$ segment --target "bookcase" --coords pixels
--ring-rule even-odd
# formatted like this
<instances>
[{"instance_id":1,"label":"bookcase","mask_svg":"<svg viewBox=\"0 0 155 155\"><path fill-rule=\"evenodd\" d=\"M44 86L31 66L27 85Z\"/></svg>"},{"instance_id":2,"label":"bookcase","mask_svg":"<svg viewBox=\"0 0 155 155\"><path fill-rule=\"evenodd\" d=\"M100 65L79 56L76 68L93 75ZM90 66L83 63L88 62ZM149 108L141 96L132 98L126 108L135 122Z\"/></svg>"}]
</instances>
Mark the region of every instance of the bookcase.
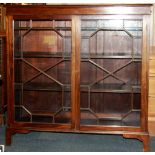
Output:
<instances>
[{"instance_id":1,"label":"bookcase","mask_svg":"<svg viewBox=\"0 0 155 155\"><path fill-rule=\"evenodd\" d=\"M7 67L6 71L7 75L7 99L8 117L6 133L6 144L11 144L11 138L14 133L27 133L31 131L42 131L65 132L111 134L120 134L127 138L136 138L143 142L144 151L149 151L149 137L147 124L148 112L148 67L149 45L149 29L150 5L80 5L58 5L52 6L6 6L7 47L7 51L6 55Z\"/></svg>"}]
</instances>

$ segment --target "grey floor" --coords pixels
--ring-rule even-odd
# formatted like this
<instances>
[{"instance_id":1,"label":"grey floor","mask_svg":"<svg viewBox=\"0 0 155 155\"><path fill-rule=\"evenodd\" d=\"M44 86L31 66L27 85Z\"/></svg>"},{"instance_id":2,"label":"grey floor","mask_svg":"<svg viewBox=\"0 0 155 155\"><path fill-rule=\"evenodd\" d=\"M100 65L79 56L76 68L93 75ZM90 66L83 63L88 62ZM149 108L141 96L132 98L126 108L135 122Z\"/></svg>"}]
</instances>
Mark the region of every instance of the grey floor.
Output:
<instances>
[{"instance_id":1,"label":"grey floor","mask_svg":"<svg viewBox=\"0 0 155 155\"><path fill-rule=\"evenodd\" d=\"M141 152L142 150L142 144L140 141L133 139L125 139L121 136L117 135L106 135L86 134L81 134L61 133L41 132L30 132L32 133L24 134L15 134L13 137L11 146L5 146L5 151L8 152ZM4 145L5 143L5 127L0 127L0 145ZM151 151L154 152L155 150L155 137L153 138L152 136L151 141Z\"/></svg>"}]
</instances>

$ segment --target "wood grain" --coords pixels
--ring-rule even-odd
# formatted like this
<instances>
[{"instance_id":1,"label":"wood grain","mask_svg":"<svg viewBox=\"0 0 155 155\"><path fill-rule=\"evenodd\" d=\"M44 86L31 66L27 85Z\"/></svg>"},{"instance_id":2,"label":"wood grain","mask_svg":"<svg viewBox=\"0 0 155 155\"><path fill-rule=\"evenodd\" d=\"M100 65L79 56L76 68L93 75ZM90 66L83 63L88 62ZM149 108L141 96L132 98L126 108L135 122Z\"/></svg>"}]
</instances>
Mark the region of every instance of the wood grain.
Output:
<instances>
[{"instance_id":1,"label":"wood grain","mask_svg":"<svg viewBox=\"0 0 155 155\"><path fill-rule=\"evenodd\" d=\"M13 54L13 24L12 26L13 17L11 16L7 16L6 21L6 25L7 25L6 29L7 39L7 72L6 70L7 74L7 90L10 90L7 93L7 108L9 109L8 112L8 121L7 119L8 126L11 126L13 124L14 120L13 115L14 117L14 107L11 105L14 105L14 71Z\"/></svg>"},{"instance_id":2,"label":"wood grain","mask_svg":"<svg viewBox=\"0 0 155 155\"><path fill-rule=\"evenodd\" d=\"M56 6L58 5L52 6L44 6L44 5L42 6L7 6L7 15L32 15L30 14L36 15L40 14L42 15L61 14L66 14L68 15L73 14L77 15L84 14L134 14L132 15L139 14L143 15L145 14L149 14L151 13L150 8L150 6L138 5L131 5L133 6L127 5L116 5L110 6L106 5L102 6L103 5L96 6L86 5L82 6L74 5L67 5L69 6L62 5ZM34 13L34 9L36 10ZM62 9L61 10L61 11L58 10ZM28 9L29 11L26 10ZM24 19L24 16L23 17Z\"/></svg>"},{"instance_id":3,"label":"wood grain","mask_svg":"<svg viewBox=\"0 0 155 155\"><path fill-rule=\"evenodd\" d=\"M74 130L78 130L80 125L80 86L80 52L80 34L80 17L78 16L72 16L72 70L71 68L72 73L71 84L72 86L71 91L72 111L72 126L76 129Z\"/></svg>"},{"instance_id":4,"label":"wood grain","mask_svg":"<svg viewBox=\"0 0 155 155\"><path fill-rule=\"evenodd\" d=\"M143 16L143 40L142 57L142 65L141 82L141 109L142 107L141 116L141 124L142 130L147 132L148 130L148 125L147 127L148 121L148 62L149 54L148 56L149 52L149 34L148 36L149 32L149 17L147 16Z\"/></svg>"},{"instance_id":5,"label":"wood grain","mask_svg":"<svg viewBox=\"0 0 155 155\"><path fill-rule=\"evenodd\" d=\"M148 111L148 124L149 132L151 136L155 136L155 47L153 47L155 46L151 47L149 59L149 96Z\"/></svg>"}]
</instances>

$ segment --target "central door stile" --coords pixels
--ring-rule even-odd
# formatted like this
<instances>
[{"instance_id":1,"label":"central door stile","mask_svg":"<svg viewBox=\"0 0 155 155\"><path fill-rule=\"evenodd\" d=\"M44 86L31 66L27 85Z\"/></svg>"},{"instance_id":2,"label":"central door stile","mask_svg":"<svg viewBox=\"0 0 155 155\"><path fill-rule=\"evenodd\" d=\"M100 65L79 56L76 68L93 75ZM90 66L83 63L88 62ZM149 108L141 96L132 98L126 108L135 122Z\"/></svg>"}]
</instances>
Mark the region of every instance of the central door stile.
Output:
<instances>
[{"instance_id":1,"label":"central door stile","mask_svg":"<svg viewBox=\"0 0 155 155\"><path fill-rule=\"evenodd\" d=\"M72 112L72 129L77 130L79 130L80 126L80 61L81 39L81 25L80 16L73 15L72 18L72 54L71 71L71 94Z\"/></svg>"}]
</instances>

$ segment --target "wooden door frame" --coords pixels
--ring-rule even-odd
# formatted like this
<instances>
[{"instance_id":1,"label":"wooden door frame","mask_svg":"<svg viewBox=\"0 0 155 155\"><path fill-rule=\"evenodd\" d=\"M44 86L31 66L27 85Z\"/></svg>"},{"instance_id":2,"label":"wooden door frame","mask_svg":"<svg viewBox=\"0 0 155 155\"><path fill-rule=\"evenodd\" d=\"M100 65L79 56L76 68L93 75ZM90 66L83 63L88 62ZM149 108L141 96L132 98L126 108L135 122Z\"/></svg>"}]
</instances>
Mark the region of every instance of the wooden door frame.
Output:
<instances>
[{"instance_id":1,"label":"wooden door frame","mask_svg":"<svg viewBox=\"0 0 155 155\"><path fill-rule=\"evenodd\" d=\"M80 59L81 48L80 50L81 44L81 25L80 27L81 20L79 15L74 15L71 17L72 25L72 51L71 72L71 105L72 109L71 128L79 131L80 127L80 62L81 64ZM14 72L13 51L13 26L12 24L13 20L13 16L7 16L6 22L7 22L6 32L7 38L7 86L8 92L7 96L8 102L8 124L10 125L14 123L14 118L13 120L14 112L14 107L13 109L14 101L14 84L13 86L14 80ZM148 103L147 99L148 93L147 94L148 88L148 77L147 73L148 65L148 53L149 49L148 44L148 30L149 32L148 26L146 29L146 25L147 25L149 20L147 19L150 18L146 15L143 15L143 38L142 55L143 53L142 60L142 69L143 67L142 74L142 81L141 79L142 88L141 99L142 99L141 103L142 109L146 109L141 112L141 127L142 131L147 131L147 120L148 113L147 110ZM16 18L17 20L17 15Z\"/></svg>"},{"instance_id":2,"label":"wooden door frame","mask_svg":"<svg viewBox=\"0 0 155 155\"><path fill-rule=\"evenodd\" d=\"M39 128L39 125L45 128L52 128L52 126L54 130L58 129L67 129L71 131L74 130L79 127L79 122L76 121L79 119L76 119L78 114L78 98L80 98L75 96L78 96L78 90L77 85L79 73L76 71L79 70L78 57L78 53L79 42L78 43L76 39L81 35L77 32L81 29L77 25L77 23L81 20L78 20L78 16L73 16L73 17L68 15L64 18L66 19L70 19L73 26L72 25L71 31L72 37L71 54L71 110L72 114L71 115L71 124L54 124L48 125L50 124L40 125L43 123L38 123L34 126L33 123L25 122L16 122L14 119L14 70L14 59L13 40L13 20L16 19L21 19L21 17L20 16L16 16L8 15L6 18L6 26L7 46L7 51L6 55L7 59L7 70L6 68L7 76L7 104L8 114L7 123L9 128L19 128L25 126L35 127L35 126ZM51 18L52 17L56 18L61 19L65 16L63 15L54 15L50 16L43 16L39 18L34 16L27 16L23 19L27 19L30 17L33 19L43 20L47 19L47 20Z\"/></svg>"}]
</instances>

